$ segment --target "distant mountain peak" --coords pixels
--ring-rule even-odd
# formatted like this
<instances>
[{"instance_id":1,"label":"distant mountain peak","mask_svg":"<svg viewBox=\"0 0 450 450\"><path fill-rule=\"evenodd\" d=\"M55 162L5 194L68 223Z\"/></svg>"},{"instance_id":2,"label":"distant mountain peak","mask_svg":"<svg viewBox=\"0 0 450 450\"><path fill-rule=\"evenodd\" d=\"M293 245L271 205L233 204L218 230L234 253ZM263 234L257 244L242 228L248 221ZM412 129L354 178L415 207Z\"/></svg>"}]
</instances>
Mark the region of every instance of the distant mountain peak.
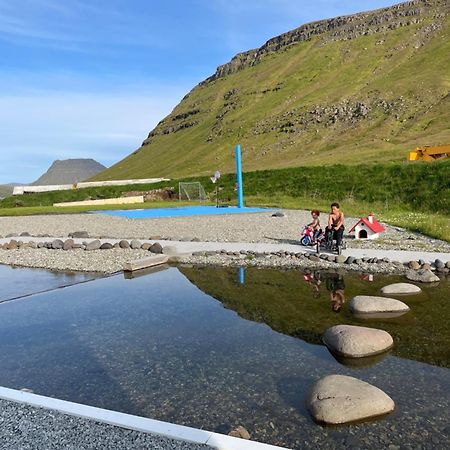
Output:
<instances>
[{"instance_id":1,"label":"distant mountain peak","mask_svg":"<svg viewBox=\"0 0 450 450\"><path fill-rule=\"evenodd\" d=\"M33 185L44 185L67 184L74 184L88 179L98 174L107 168L93 159L67 159L65 160L55 160L46 172L33 183Z\"/></svg>"}]
</instances>

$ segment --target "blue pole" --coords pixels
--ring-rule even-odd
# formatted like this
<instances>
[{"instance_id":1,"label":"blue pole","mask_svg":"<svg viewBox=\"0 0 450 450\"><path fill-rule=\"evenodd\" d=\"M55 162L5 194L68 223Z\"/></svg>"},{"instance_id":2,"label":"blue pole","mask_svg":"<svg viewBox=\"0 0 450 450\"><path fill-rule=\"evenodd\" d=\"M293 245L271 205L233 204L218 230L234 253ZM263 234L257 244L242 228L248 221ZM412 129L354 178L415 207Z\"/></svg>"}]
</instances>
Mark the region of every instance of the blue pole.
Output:
<instances>
[{"instance_id":1,"label":"blue pole","mask_svg":"<svg viewBox=\"0 0 450 450\"><path fill-rule=\"evenodd\" d=\"M243 193L242 170L241 151L241 148L239 144L236 147L236 167L237 179L238 201L238 208L243 208L244 206Z\"/></svg>"}]
</instances>

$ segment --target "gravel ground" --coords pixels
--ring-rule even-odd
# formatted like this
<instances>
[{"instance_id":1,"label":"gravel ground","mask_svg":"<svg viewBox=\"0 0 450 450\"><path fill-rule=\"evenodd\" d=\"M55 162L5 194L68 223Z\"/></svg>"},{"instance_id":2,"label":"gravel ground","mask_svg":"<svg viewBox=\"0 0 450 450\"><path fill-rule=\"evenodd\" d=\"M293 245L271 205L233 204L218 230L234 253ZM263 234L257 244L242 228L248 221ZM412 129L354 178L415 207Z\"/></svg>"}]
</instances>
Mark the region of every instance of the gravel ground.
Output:
<instances>
[{"instance_id":1,"label":"gravel ground","mask_svg":"<svg viewBox=\"0 0 450 450\"><path fill-rule=\"evenodd\" d=\"M191 240L195 238L202 241L241 242L262 242L283 243L298 242L300 230L310 219L309 211L287 210L284 217L272 217L270 212L264 213L212 216L201 216L154 219L131 219L97 214L93 215L86 214L16 217L0 217L0 235L18 234L25 232L35 235L67 236L70 232L84 230L94 237L153 239L158 237L175 240ZM360 242L348 239L347 247L381 248L403 250L437 251L450 252L450 244L388 226L382 238L376 241L368 241ZM347 231L357 221L353 218L347 218Z\"/></svg>"},{"instance_id":2,"label":"gravel ground","mask_svg":"<svg viewBox=\"0 0 450 450\"><path fill-rule=\"evenodd\" d=\"M211 447L205 445L195 444L177 441L158 436L117 427L63 414L55 411L38 408L22 404L0 400L0 449L11 450L57 450L111 449L132 450L152 449L157 450L193 450L210 449Z\"/></svg>"},{"instance_id":3,"label":"gravel ground","mask_svg":"<svg viewBox=\"0 0 450 450\"><path fill-rule=\"evenodd\" d=\"M108 274L121 271L125 263L133 260L151 256L150 252L142 250L120 249L89 251L89 252L79 249L68 251L44 249L19 249L15 250L0 251L0 263L16 266L40 268L62 271L94 272Z\"/></svg>"}]
</instances>

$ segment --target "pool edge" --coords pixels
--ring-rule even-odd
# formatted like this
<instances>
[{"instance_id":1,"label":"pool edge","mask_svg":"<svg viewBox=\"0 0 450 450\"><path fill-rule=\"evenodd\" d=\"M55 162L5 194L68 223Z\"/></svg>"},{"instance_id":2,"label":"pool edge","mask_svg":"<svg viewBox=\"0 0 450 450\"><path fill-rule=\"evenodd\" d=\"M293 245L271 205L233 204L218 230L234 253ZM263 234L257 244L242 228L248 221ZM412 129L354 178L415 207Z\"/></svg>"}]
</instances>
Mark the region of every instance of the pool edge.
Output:
<instances>
[{"instance_id":1,"label":"pool edge","mask_svg":"<svg viewBox=\"0 0 450 450\"><path fill-rule=\"evenodd\" d=\"M65 414L95 421L106 424L149 434L157 435L167 438L197 444L203 444L219 450L281 450L286 448L233 437L217 433L147 418L95 407L25 392L4 387L0 387L0 399L13 402L26 404L30 406L52 410Z\"/></svg>"}]
</instances>

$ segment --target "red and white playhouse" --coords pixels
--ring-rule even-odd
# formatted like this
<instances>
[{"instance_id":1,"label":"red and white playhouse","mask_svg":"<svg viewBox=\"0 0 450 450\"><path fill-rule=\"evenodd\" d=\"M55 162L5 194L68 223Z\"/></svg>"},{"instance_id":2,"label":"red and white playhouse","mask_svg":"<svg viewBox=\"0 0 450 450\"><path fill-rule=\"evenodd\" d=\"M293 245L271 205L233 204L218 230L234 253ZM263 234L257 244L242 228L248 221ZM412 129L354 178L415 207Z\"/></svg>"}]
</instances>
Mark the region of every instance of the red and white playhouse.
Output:
<instances>
[{"instance_id":1,"label":"red and white playhouse","mask_svg":"<svg viewBox=\"0 0 450 450\"><path fill-rule=\"evenodd\" d=\"M361 219L350 229L349 233L355 232L355 239L377 239L380 233L385 231L384 226L378 223L371 212L367 217Z\"/></svg>"}]
</instances>

